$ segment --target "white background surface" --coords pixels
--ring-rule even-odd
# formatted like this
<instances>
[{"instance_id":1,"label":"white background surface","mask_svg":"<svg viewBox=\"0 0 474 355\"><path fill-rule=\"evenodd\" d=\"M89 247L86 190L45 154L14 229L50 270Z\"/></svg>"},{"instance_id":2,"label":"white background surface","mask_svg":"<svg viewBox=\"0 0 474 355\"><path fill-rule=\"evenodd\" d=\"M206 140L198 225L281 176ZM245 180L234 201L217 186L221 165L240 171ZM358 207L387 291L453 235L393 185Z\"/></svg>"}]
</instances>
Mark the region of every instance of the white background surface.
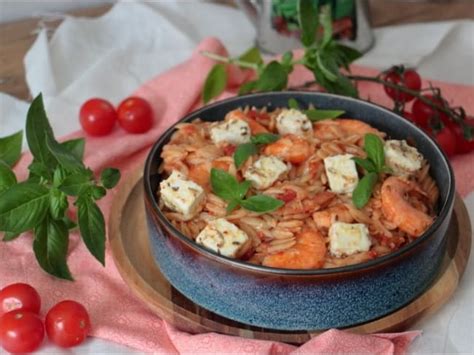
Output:
<instances>
[{"instance_id":1,"label":"white background surface","mask_svg":"<svg viewBox=\"0 0 474 355\"><path fill-rule=\"evenodd\" d=\"M220 38L232 54L238 54L253 45L255 33L249 21L237 10L213 4L185 1L169 1L150 4L123 2L116 5L109 13L98 19L67 18L57 30L49 43L43 30L25 58L27 81L33 96L42 91L55 134L59 136L78 129L77 111L81 103L93 96L99 96L116 103L145 81L188 57L197 43L206 36L213 35ZM474 85L474 23L470 21L459 21L380 28L375 31L376 46L356 63L384 69L393 64L401 63L415 66L422 76L434 79ZM423 330L424 334L416 340L410 349L410 353L474 353L474 266L471 258L464 277L452 300L438 312L414 328ZM0 92L0 137L24 127L27 104ZM83 345L73 349L73 353L106 353L131 352L128 348L97 339L90 339ZM465 200L473 223L474 192ZM65 352L50 345L45 345L42 349L43 353Z\"/></svg>"}]
</instances>

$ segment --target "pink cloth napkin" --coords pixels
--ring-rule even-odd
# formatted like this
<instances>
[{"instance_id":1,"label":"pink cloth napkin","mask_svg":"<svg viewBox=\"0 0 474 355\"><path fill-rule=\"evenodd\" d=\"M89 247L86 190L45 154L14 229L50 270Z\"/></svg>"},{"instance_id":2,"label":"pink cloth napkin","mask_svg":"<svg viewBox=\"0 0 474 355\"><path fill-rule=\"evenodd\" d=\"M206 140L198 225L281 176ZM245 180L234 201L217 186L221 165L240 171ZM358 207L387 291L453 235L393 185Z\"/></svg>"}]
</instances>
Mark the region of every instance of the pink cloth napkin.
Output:
<instances>
[{"instance_id":1,"label":"pink cloth napkin","mask_svg":"<svg viewBox=\"0 0 474 355\"><path fill-rule=\"evenodd\" d=\"M223 351L235 353L284 354L292 352L299 353L335 353L339 352L391 354L405 352L409 344L420 332L410 332L389 334L357 335L342 331L330 330L314 338L299 348L281 343L244 339L211 333L198 335L191 335L179 331L157 317L139 300L133 295L121 278L107 248L105 269L91 257L77 234L71 236L68 262L76 281L70 282L55 279L42 272L36 262L31 248L32 236L27 234L9 243L0 243L0 287L16 282L25 282L34 286L43 298L42 312L43 316L51 306L64 299L74 299L84 304L91 315L93 327L92 335L143 350L171 353L210 353ZM108 165L120 168L124 178L143 162L149 148L166 128L191 110L201 105L200 92L207 73L215 62L200 55L198 51L205 50L225 54L225 49L218 40L210 38L201 43L189 60L147 82L134 93L147 99L152 105L155 112L156 122L152 130L139 136L126 134L118 128L110 135L102 138L87 137L85 163L97 172ZM464 196L474 188L473 168L474 154L455 157L452 162L456 175L458 191ZM434 82L454 104L464 106L469 114L474 112L474 91L472 87L438 82ZM369 97L373 101L383 105L391 105L381 88L374 84L363 83L359 86L363 97ZM247 77L248 73L233 67L230 71L231 86L235 86ZM15 168L18 178L26 178L26 168L32 157L27 153ZM120 189L120 185L99 203L107 219L115 192ZM299 69L292 74L291 84L296 85L310 79L310 75ZM373 70L354 66L353 71L360 74L374 74ZM229 89L222 97L234 95L235 91ZM81 136L83 132L77 132L65 138Z\"/></svg>"}]
</instances>

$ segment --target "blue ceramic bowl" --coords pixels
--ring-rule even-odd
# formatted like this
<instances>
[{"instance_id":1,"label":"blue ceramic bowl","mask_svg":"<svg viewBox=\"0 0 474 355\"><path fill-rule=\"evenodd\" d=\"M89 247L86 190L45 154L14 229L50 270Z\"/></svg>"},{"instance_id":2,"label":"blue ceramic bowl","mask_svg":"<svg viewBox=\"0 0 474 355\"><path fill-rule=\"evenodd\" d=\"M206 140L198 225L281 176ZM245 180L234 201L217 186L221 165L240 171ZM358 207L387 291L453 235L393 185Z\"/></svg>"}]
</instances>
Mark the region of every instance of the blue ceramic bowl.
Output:
<instances>
[{"instance_id":1,"label":"blue ceramic bowl","mask_svg":"<svg viewBox=\"0 0 474 355\"><path fill-rule=\"evenodd\" d=\"M194 302L222 316L254 326L282 330L298 331L348 327L373 320L395 311L410 302L426 289L437 274L444 252L447 228L451 217L454 199L454 177L447 159L435 142L413 124L390 111L370 103L350 98L327 94L304 92L280 92L248 95L221 101L203 108L184 117L180 122L190 122L197 118L213 121L223 118L228 111L248 105L260 108L266 106L269 110L287 106L289 98L294 98L304 107L311 104L323 109L341 109L347 112L345 116L361 120L385 132L393 139L409 139L415 142L418 149L429 162L432 168L430 172L436 181L440 191L438 216L432 226L418 239L393 253L361 264L331 269L303 270L293 270L270 268L251 264L218 255L198 245L182 234L169 223L158 206L157 192L161 176L157 173L161 160L160 155L163 147L169 140L175 130L174 126L165 132L152 148L145 165L144 177L146 210L151 245L155 259L164 275L174 287Z\"/></svg>"}]
</instances>

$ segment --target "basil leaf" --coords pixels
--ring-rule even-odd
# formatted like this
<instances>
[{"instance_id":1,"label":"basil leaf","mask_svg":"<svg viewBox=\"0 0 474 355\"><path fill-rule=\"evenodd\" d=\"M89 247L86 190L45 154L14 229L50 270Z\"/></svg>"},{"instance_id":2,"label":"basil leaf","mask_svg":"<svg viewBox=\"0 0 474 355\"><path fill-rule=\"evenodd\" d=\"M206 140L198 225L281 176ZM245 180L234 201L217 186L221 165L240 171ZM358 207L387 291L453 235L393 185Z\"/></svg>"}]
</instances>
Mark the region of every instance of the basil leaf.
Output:
<instances>
[{"instance_id":1,"label":"basil leaf","mask_svg":"<svg viewBox=\"0 0 474 355\"><path fill-rule=\"evenodd\" d=\"M243 95L251 92L255 89L257 85L257 81L256 80L254 81L250 81L245 83L240 86L239 90L238 95Z\"/></svg>"},{"instance_id":2,"label":"basil leaf","mask_svg":"<svg viewBox=\"0 0 474 355\"><path fill-rule=\"evenodd\" d=\"M32 229L43 220L48 210L49 192L47 188L42 185L24 182L12 186L7 190L2 193L0 200L0 231L9 231L15 233L20 233Z\"/></svg>"},{"instance_id":3,"label":"basil leaf","mask_svg":"<svg viewBox=\"0 0 474 355\"><path fill-rule=\"evenodd\" d=\"M345 68L345 69L349 70L349 64L356 60L362 56L362 53L350 47L334 42L334 54L338 59L339 64Z\"/></svg>"},{"instance_id":4,"label":"basil leaf","mask_svg":"<svg viewBox=\"0 0 474 355\"><path fill-rule=\"evenodd\" d=\"M363 168L368 172L377 172L377 168L376 167L372 161L368 159L362 159L358 157L353 157L352 160L354 160L356 163L357 164Z\"/></svg>"},{"instance_id":5,"label":"basil leaf","mask_svg":"<svg viewBox=\"0 0 474 355\"><path fill-rule=\"evenodd\" d=\"M366 205L370 198L372 194L373 189L378 179L377 173L371 172L364 176L359 182L354 190L352 194L352 200L355 206L360 209Z\"/></svg>"},{"instance_id":6,"label":"basil leaf","mask_svg":"<svg viewBox=\"0 0 474 355\"><path fill-rule=\"evenodd\" d=\"M240 183L237 191L238 197L239 199L243 199L247 193L251 185L250 181L246 181L246 180L241 183Z\"/></svg>"},{"instance_id":7,"label":"basil leaf","mask_svg":"<svg viewBox=\"0 0 474 355\"><path fill-rule=\"evenodd\" d=\"M279 135L270 133L259 133L251 137L251 143L256 144L269 144L274 142L278 140L280 137Z\"/></svg>"},{"instance_id":8,"label":"basil leaf","mask_svg":"<svg viewBox=\"0 0 474 355\"><path fill-rule=\"evenodd\" d=\"M4 162L0 160L0 195L9 188L17 183L17 180L15 175L8 165Z\"/></svg>"},{"instance_id":9,"label":"basil leaf","mask_svg":"<svg viewBox=\"0 0 474 355\"><path fill-rule=\"evenodd\" d=\"M35 228L35 239L33 243L33 249L37 260L39 264L47 273L60 278L73 281L73 279L68 267L66 260L69 240L68 239L68 230L63 221L59 221L47 218Z\"/></svg>"},{"instance_id":10,"label":"basil leaf","mask_svg":"<svg viewBox=\"0 0 474 355\"><path fill-rule=\"evenodd\" d=\"M319 1L298 0L297 5L298 20L301 30L301 41L305 47L311 46L315 41L316 37L316 33L318 25L318 6Z\"/></svg>"},{"instance_id":11,"label":"basil leaf","mask_svg":"<svg viewBox=\"0 0 474 355\"><path fill-rule=\"evenodd\" d=\"M65 178L59 187L59 189L65 193L70 196L77 196L91 185L92 171L87 171L83 173L70 175Z\"/></svg>"},{"instance_id":12,"label":"basil leaf","mask_svg":"<svg viewBox=\"0 0 474 355\"><path fill-rule=\"evenodd\" d=\"M209 73L204 84L203 93L203 102L206 104L212 99L216 97L223 92L227 84L227 73L224 64L215 64Z\"/></svg>"},{"instance_id":13,"label":"basil leaf","mask_svg":"<svg viewBox=\"0 0 474 355\"><path fill-rule=\"evenodd\" d=\"M251 211L263 213L264 212L270 212L275 210L279 208L284 205L284 202L282 201L267 195L256 195L248 198L248 199L240 201L240 205L244 208Z\"/></svg>"},{"instance_id":14,"label":"basil leaf","mask_svg":"<svg viewBox=\"0 0 474 355\"><path fill-rule=\"evenodd\" d=\"M116 186L120 179L120 172L118 169L112 168L107 168L103 170L102 170L100 178L100 180L102 184L106 189L110 189Z\"/></svg>"},{"instance_id":15,"label":"basil leaf","mask_svg":"<svg viewBox=\"0 0 474 355\"><path fill-rule=\"evenodd\" d=\"M62 142L60 145L67 149L67 150L79 160L83 161L85 146L85 139L83 138L77 138L79 139L74 139Z\"/></svg>"},{"instance_id":16,"label":"basil leaf","mask_svg":"<svg viewBox=\"0 0 474 355\"><path fill-rule=\"evenodd\" d=\"M54 137L52 129L49 123L45 112L42 98L42 94L39 94L33 101L30 106L27 114L26 127L26 136L29 148L36 161L45 164L46 167L53 169L57 165L57 161L48 149L46 145L46 138L50 138L54 140Z\"/></svg>"},{"instance_id":17,"label":"basil leaf","mask_svg":"<svg viewBox=\"0 0 474 355\"><path fill-rule=\"evenodd\" d=\"M105 188L100 186L93 186L91 189L91 196L92 196L94 200L99 200L105 196L106 194L107 193Z\"/></svg>"},{"instance_id":18,"label":"basil leaf","mask_svg":"<svg viewBox=\"0 0 474 355\"><path fill-rule=\"evenodd\" d=\"M79 159L65 147L60 144L51 136L46 136L46 145L51 154L53 155L62 167L69 171L76 171L80 170L85 169L83 164L81 160Z\"/></svg>"},{"instance_id":19,"label":"basil leaf","mask_svg":"<svg viewBox=\"0 0 474 355\"><path fill-rule=\"evenodd\" d=\"M65 169L60 166L57 166L53 173L53 185L54 187L58 187L62 184L64 180L67 176L67 171L66 173Z\"/></svg>"},{"instance_id":20,"label":"basil leaf","mask_svg":"<svg viewBox=\"0 0 474 355\"><path fill-rule=\"evenodd\" d=\"M64 223L67 229L69 230L73 229L77 227L77 224L72 220L69 217L65 216L64 216L62 220Z\"/></svg>"},{"instance_id":21,"label":"basil leaf","mask_svg":"<svg viewBox=\"0 0 474 355\"><path fill-rule=\"evenodd\" d=\"M8 166L13 167L20 158L21 156L23 134L22 130L16 133L9 136L4 137L0 138L0 161L4 161Z\"/></svg>"},{"instance_id":22,"label":"basil leaf","mask_svg":"<svg viewBox=\"0 0 474 355\"><path fill-rule=\"evenodd\" d=\"M291 66L291 64L293 57L293 53L290 51L286 51L282 56L281 61L282 65L287 66Z\"/></svg>"},{"instance_id":23,"label":"basil leaf","mask_svg":"<svg viewBox=\"0 0 474 355\"><path fill-rule=\"evenodd\" d=\"M319 12L319 19L321 24L323 28L323 37L319 46L320 48L324 48L325 47L331 42L333 34L332 21L331 10L331 6L329 5L324 5L326 6L322 6Z\"/></svg>"},{"instance_id":24,"label":"basil leaf","mask_svg":"<svg viewBox=\"0 0 474 355\"><path fill-rule=\"evenodd\" d=\"M339 110L331 110L313 109L309 109L305 111L306 116L313 122L328 119L333 119L338 117L345 113L345 111Z\"/></svg>"},{"instance_id":25,"label":"basil leaf","mask_svg":"<svg viewBox=\"0 0 474 355\"><path fill-rule=\"evenodd\" d=\"M380 137L371 133L369 133L364 136L364 149L367 154L369 159L374 163L379 173L382 170L385 164L384 147L383 143Z\"/></svg>"},{"instance_id":26,"label":"basil leaf","mask_svg":"<svg viewBox=\"0 0 474 355\"><path fill-rule=\"evenodd\" d=\"M228 173L223 170L219 169L212 168L210 176L211 186L214 193L221 198L227 201L229 201L240 198L239 189L239 184L235 177Z\"/></svg>"},{"instance_id":27,"label":"basil leaf","mask_svg":"<svg viewBox=\"0 0 474 355\"><path fill-rule=\"evenodd\" d=\"M252 154L253 155L257 153L257 148L255 144L253 143L245 143L237 146L233 156L235 165L238 170Z\"/></svg>"},{"instance_id":28,"label":"basil leaf","mask_svg":"<svg viewBox=\"0 0 474 355\"><path fill-rule=\"evenodd\" d=\"M4 236L2 240L4 242L8 242L14 240L22 234L20 233L5 232Z\"/></svg>"},{"instance_id":29,"label":"basil leaf","mask_svg":"<svg viewBox=\"0 0 474 355\"><path fill-rule=\"evenodd\" d=\"M291 98L288 101L288 107L292 109L299 109L299 105L297 101L295 100L297 99Z\"/></svg>"},{"instance_id":30,"label":"basil leaf","mask_svg":"<svg viewBox=\"0 0 474 355\"><path fill-rule=\"evenodd\" d=\"M328 63L326 62L327 58L322 56L319 51L317 52L316 53L316 63L321 72L326 79L331 82L336 82L338 78L338 68L332 68L331 66L327 65Z\"/></svg>"},{"instance_id":31,"label":"basil leaf","mask_svg":"<svg viewBox=\"0 0 474 355\"><path fill-rule=\"evenodd\" d=\"M47 180L51 180L52 174L51 176L51 171L45 164L34 159L32 163L27 167L30 172L28 179L29 181L33 178L38 178L37 181L40 181L39 177Z\"/></svg>"},{"instance_id":32,"label":"basil leaf","mask_svg":"<svg viewBox=\"0 0 474 355\"><path fill-rule=\"evenodd\" d=\"M240 202L241 201L235 200L231 200L228 204L226 208L227 215L228 214L230 214L233 210L239 206Z\"/></svg>"},{"instance_id":33,"label":"basil leaf","mask_svg":"<svg viewBox=\"0 0 474 355\"><path fill-rule=\"evenodd\" d=\"M288 79L288 73L285 69L278 61L273 61L265 66L261 75L257 81L255 85L255 89L262 92L269 91L278 91L283 89L286 87Z\"/></svg>"},{"instance_id":34,"label":"basil leaf","mask_svg":"<svg viewBox=\"0 0 474 355\"><path fill-rule=\"evenodd\" d=\"M238 59L241 61L249 63L258 64L258 65L263 63L263 61L260 50L256 47L252 47L242 54Z\"/></svg>"},{"instance_id":35,"label":"basil leaf","mask_svg":"<svg viewBox=\"0 0 474 355\"><path fill-rule=\"evenodd\" d=\"M105 223L103 215L101 211L96 204L96 203L88 198L77 199L78 211L78 219L79 229L83 240L91 254L103 265L105 265Z\"/></svg>"},{"instance_id":36,"label":"basil leaf","mask_svg":"<svg viewBox=\"0 0 474 355\"><path fill-rule=\"evenodd\" d=\"M49 209L50 213L53 218L56 219L60 219L64 217L64 214L68 206L68 202L67 197L63 192L55 188L50 189Z\"/></svg>"}]
</instances>

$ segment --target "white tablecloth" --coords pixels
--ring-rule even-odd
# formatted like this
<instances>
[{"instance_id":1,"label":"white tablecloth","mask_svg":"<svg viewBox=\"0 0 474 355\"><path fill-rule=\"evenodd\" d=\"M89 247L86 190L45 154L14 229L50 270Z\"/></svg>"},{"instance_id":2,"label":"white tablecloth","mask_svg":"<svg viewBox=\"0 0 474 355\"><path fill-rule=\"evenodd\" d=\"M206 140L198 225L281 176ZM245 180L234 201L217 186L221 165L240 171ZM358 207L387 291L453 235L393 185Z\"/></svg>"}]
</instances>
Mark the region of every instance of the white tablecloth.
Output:
<instances>
[{"instance_id":1,"label":"white tablecloth","mask_svg":"<svg viewBox=\"0 0 474 355\"><path fill-rule=\"evenodd\" d=\"M63 135L79 128L77 113L81 104L90 97L96 96L105 98L116 104L143 82L188 57L197 43L206 36L215 36L221 39L232 54L238 54L254 44L255 30L243 14L236 9L207 3L186 1L172 1L148 3L133 3L124 1L116 5L105 15L96 19L74 18L68 17L56 31L52 39L48 41L45 28L40 32L36 41L25 57L26 79L33 97L42 91L45 100L47 111L56 135ZM358 60L358 64L384 69L391 65L400 63L414 66L423 77L440 80L474 85L474 21L456 21L388 27L375 29L376 43L372 50ZM409 351L414 354L429 353L474 353L474 266L471 258L463 279L453 298L440 311L413 327L423 330L423 335L416 339ZM24 128L27 104L0 92L0 137ZM98 339L91 338L81 346L73 349L72 353L130 353L132 349ZM474 192L465 199L473 224L474 208ZM49 344L42 347L42 353L64 352Z\"/></svg>"}]
</instances>

